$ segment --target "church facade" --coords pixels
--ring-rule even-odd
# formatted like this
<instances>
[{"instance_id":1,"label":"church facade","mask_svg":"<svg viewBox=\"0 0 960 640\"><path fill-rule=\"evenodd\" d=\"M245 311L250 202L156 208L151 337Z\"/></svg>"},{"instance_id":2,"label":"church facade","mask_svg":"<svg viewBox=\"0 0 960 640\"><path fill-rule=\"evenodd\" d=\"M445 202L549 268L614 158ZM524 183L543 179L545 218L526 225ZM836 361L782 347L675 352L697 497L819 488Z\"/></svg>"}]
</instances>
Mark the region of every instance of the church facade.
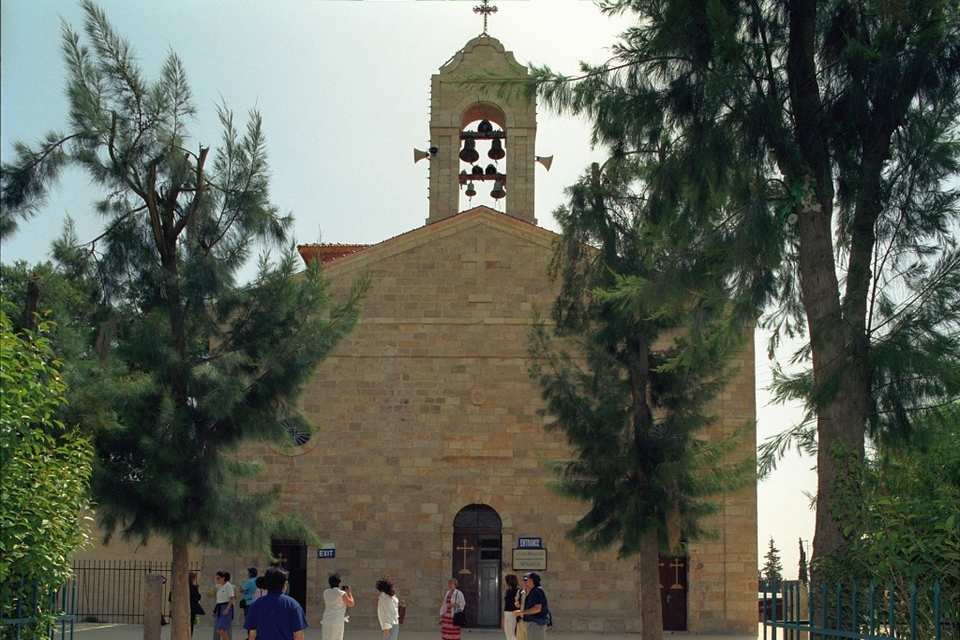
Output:
<instances>
[{"instance_id":1,"label":"church facade","mask_svg":"<svg viewBox=\"0 0 960 640\"><path fill-rule=\"evenodd\" d=\"M542 429L540 387L529 377L528 338L537 310L546 317L557 290L546 275L556 234L537 226L533 213L536 121L535 104L502 100L495 92L463 87L462 79L483 72L520 76L527 72L496 39L484 34L471 40L432 78L431 149L422 155L430 164L430 211L425 225L374 245L304 245L299 248L305 260L322 260L333 291L345 293L358 277L370 278L360 325L319 369L302 399L303 410L321 431L311 436L296 433L293 451L258 445L245 447L242 454L264 460L268 468L257 488L282 487L283 509L299 514L319 532L324 544L316 548L295 540L274 540L274 553L291 573L292 595L304 604L311 626L319 626L328 574L339 572L357 597L347 629L376 629L376 579L390 574L406 607L405 629L437 630L439 604L449 578L457 578L466 596L469 627L499 628L505 574L539 570L558 631L639 632L638 559L617 560L615 551L585 555L564 539L564 534L586 510L586 505L553 496L544 483L551 479L542 459L568 457L565 436ZM708 633L756 633L757 616L757 510L755 486L718 499L722 506L712 524L721 532L718 540L690 542L687 556L661 559L662 604L668 628ZM754 455L755 384L752 340L738 361L739 375L716 402L717 421L708 436L720 437L746 427L749 431L737 455ZM223 568L241 578L246 566L266 566L267 559L199 549L204 586ZM463 193L480 188L494 192L495 206L463 207Z\"/></svg>"},{"instance_id":2,"label":"church facade","mask_svg":"<svg viewBox=\"0 0 960 640\"><path fill-rule=\"evenodd\" d=\"M287 507L305 516L318 530L327 548L298 548L282 540L280 551L295 557L309 616L319 620L327 575L338 570L359 596L350 625L375 627L374 582L380 574L391 574L407 607L406 625L413 629L435 629L440 599L449 577L456 577L466 595L469 626L499 627L505 574L539 570L560 630L639 631L638 559L617 561L614 552L585 556L563 537L587 507L551 495L542 459L567 457L565 436L543 431L539 386L528 376L528 339L536 310L546 316L557 291L546 276L555 234L536 225L533 213L536 119L534 103L499 99L495 92L466 88L461 79L486 74L521 76L527 72L497 40L485 34L471 40L431 80L430 214L424 226L372 246L310 245L299 247L305 260L324 259L326 276L341 293L363 274L371 279L360 326L318 371L303 400L304 410L322 430L290 454L264 447L249 452L267 461L270 471L262 482L282 484ZM701 632L756 632L756 492L753 488L721 498L723 506L715 525L721 532L720 540L691 543L688 557L660 559L666 625ZM753 423L755 413L753 353L749 345L738 364L740 375L718 401L713 437ZM464 192L490 189L500 196L494 207L480 206L462 210ZM754 437L746 438L740 454L753 455Z\"/></svg>"}]
</instances>

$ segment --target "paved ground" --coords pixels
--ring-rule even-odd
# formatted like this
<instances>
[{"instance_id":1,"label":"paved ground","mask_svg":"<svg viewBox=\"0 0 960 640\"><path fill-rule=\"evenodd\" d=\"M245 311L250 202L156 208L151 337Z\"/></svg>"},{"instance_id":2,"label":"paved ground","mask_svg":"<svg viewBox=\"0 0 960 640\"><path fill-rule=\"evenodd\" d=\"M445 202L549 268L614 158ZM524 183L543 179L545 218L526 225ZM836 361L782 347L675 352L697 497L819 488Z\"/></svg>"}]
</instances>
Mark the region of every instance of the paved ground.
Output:
<instances>
[{"instance_id":1,"label":"paved ground","mask_svg":"<svg viewBox=\"0 0 960 640\"><path fill-rule=\"evenodd\" d=\"M74 630L74 640L143 640L143 625L131 625L96 623L77 623ZM641 640L640 634L593 634L586 632L557 632L549 631L548 638L559 640L597 640L598 636L603 640ZM665 632L665 637L679 639L683 638L702 637L714 640L763 640L762 627L759 628L758 636L737 636L703 635L681 632ZM464 640L503 640L503 634L498 630L465 630L462 635ZM433 632L418 631L406 632L401 628L399 640L439 640L439 631ZM348 628L343 640L377 640L383 637L374 630L359 630L351 632ZM194 640L212 640L213 632L212 627L198 627L194 634ZM306 640L320 640L321 632L319 626L307 628ZM170 627L166 626L161 628L161 640L170 640ZM233 640L244 640L246 636L241 629L234 629Z\"/></svg>"}]
</instances>

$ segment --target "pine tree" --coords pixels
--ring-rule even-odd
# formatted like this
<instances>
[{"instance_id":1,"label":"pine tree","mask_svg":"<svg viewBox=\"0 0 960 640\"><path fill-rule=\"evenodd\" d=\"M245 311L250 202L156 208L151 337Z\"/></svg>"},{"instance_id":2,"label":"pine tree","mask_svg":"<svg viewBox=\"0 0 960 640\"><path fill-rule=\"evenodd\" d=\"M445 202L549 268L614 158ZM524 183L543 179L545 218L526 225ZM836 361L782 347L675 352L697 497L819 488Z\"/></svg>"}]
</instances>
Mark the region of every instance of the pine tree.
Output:
<instances>
[{"instance_id":1,"label":"pine tree","mask_svg":"<svg viewBox=\"0 0 960 640\"><path fill-rule=\"evenodd\" d=\"M87 248L89 260L81 261L97 279L96 331L87 353L96 354L104 373L92 400L108 408L112 420L95 426L96 463L91 483L99 520L108 537L116 531L126 538L166 537L172 548L172 593L183 595L172 602L173 640L189 638L188 545L203 544L238 552L247 549L268 553L270 535L313 540L316 535L296 520L281 517L275 509L279 492L247 493L242 483L263 469L259 462L239 462L232 454L246 440L288 443L290 430L314 431L297 408L298 396L315 369L357 321L363 280L345 301L331 301L318 265L296 275L298 260L288 236L292 222L270 202L265 142L260 117L253 111L243 133L236 130L232 115L224 106L219 113L224 132L219 151L189 146L188 125L195 112L186 74L176 54L169 55L155 83L145 80L129 44L117 35L100 8L84 0L86 40L65 25L63 47L68 69L69 122L66 132L49 134L37 149L18 144L16 162L3 165L0 180L4 226L27 219L62 169L73 166L87 172L106 195L95 208L107 221L102 235ZM277 260L262 257L254 281L238 285L237 274L256 246L281 248Z\"/></svg>"},{"instance_id":2,"label":"pine tree","mask_svg":"<svg viewBox=\"0 0 960 640\"><path fill-rule=\"evenodd\" d=\"M798 580L805 585L808 583L808 567L806 555L806 551L802 537L799 541L799 550L798 573Z\"/></svg>"},{"instance_id":3,"label":"pine tree","mask_svg":"<svg viewBox=\"0 0 960 640\"><path fill-rule=\"evenodd\" d=\"M761 579L771 584L775 583L780 584L783 580L783 569L779 551L776 547L772 536L769 541L768 550L764 557L765 563L761 572Z\"/></svg>"},{"instance_id":4,"label":"pine tree","mask_svg":"<svg viewBox=\"0 0 960 640\"><path fill-rule=\"evenodd\" d=\"M626 157L662 149L657 178L648 182L646 198L685 209L688 224L716 233L729 244L714 266L727 272L739 297L761 309L769 308L774 348L781 335L809 331L810 344L796 356L811 368L799 377L779 380L779 396L806 400L810 421L766 445L766 469L793 443L817 454L818 482L814 560L840 550L849 540L830 510L840 466L864 458L866 436L881 438L908 434L917 408L941 405L960 394L958 311L960 307L960 251L956 244L959 192L950 183L960 168L960 151L955 138L960 114L960 5L924 0L907 3L792 0L784 3L611 0L603 6L611 13L635 12L637 25L623 34L609 63L583 67L581 76L566 77L538 68L531 90L553 109L589 116L595 141Z\"/></svg>"},{"instance_id":5,"label":"pine tree","mask_svg":"<svg viewBox=\"0 0 960 640\"><path fill-rule=\"evenodd\" d=\"M553 332L540 322L531 342L532 375L541 383L547 429L563 431L571 446L571 458L549 464L559 477L551 486L558 494L587 502L589 510L566 535L587 552L618 545L619 558L640 555L641 624L644 638L662 638L663 631L658 568L659 550L677 550L681 535L691 541L710 534L701 520L718 509L709 496L735 489L753 480L754 459L732 454L742 440L735 437L707 443L698 434L714 420L704 408L727 381L729 356L742 345L742 325L732 321L723 282L702 277L710 260L698 253L701 241L677 215L651 221L649 207L628 196L626 186L638 173L632 162L612 161L602 168L596 164L571 191L570 205L556 213L563 233L556 247L552 270L562 289L552 308ZM686 285L696 279L703 285L695 292Z\"/></svg>"}]
</instances>

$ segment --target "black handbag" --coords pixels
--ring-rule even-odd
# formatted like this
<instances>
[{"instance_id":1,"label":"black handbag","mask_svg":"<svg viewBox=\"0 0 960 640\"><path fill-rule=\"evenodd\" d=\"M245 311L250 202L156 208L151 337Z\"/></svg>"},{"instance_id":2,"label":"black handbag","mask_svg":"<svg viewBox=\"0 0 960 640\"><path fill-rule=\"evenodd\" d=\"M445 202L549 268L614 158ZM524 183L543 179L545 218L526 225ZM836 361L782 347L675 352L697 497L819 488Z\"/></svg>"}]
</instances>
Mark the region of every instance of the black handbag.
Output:
<instances>
[{"instance_id":1,"label":"black handbag","mask_svg":"<svg viewBox=\"0 0 960 640\"><path fill-rule=\"evenodd\" d=\"M454 613L453 616L453 625L459 627L464 627L467 625L465 611L461 610Z\"/></svg>"}]
</instances>

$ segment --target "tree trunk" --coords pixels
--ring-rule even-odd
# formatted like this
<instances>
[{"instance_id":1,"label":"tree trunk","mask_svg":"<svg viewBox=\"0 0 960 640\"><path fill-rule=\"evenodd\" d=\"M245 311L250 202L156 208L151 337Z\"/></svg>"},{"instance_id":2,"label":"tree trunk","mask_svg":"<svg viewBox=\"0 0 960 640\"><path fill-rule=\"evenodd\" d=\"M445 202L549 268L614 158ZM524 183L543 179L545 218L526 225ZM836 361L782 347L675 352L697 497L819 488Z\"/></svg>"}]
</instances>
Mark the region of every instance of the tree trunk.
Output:
<instances>
[{"instance_id":1,"label":"tree trunk","mask_svg":"<svg viewBox=\"0 0 960 640\"><path fill-rule=\"evenodd\" d=\"M645 534L641 543L639 581L640 579L640 598L641 632L643 640L663 640L663 625L661 601L659 569L659 549L657 539L657 530L653 529Z\"/></svg>"},{"instance_id":2,"label":"tree trunk","mask_svg":"<svg viewBox=\"0 0 960 640\"><path fill-rule=\"evenodd\" d=\"M172 559L170 592L171 612L171 640L191 640L190 626L191 610L189 582L189 548L186 541L174 540L172 544Z\"/></svg>"},{"instance_id":3,"label":"tree trunk","mask_svg":"<svg viewBox=\"0 0 960 640\"><path fill-rule=\"evenodd\" d=\"M846 541L839 524L830 512L829 505L834 497L838 467L833 456L835 447L862 460L868 383L859 354L862 358L863 329L849 324L856 315L842 305L833 240L832 212L834 196L832 166L821 118L823 108L816 72L817 43L816 39L817 3L796 0L788 3L790 34L787 71L794 117L794 142L799 155L778 159L788 185L803 185L814 196L807 202L797 204L799 243L800 288L810 334L814 383L813 398L817 413L818 457L818 488L813 560L829 554L845 545Z\"/></svg>"}]
</instances>

